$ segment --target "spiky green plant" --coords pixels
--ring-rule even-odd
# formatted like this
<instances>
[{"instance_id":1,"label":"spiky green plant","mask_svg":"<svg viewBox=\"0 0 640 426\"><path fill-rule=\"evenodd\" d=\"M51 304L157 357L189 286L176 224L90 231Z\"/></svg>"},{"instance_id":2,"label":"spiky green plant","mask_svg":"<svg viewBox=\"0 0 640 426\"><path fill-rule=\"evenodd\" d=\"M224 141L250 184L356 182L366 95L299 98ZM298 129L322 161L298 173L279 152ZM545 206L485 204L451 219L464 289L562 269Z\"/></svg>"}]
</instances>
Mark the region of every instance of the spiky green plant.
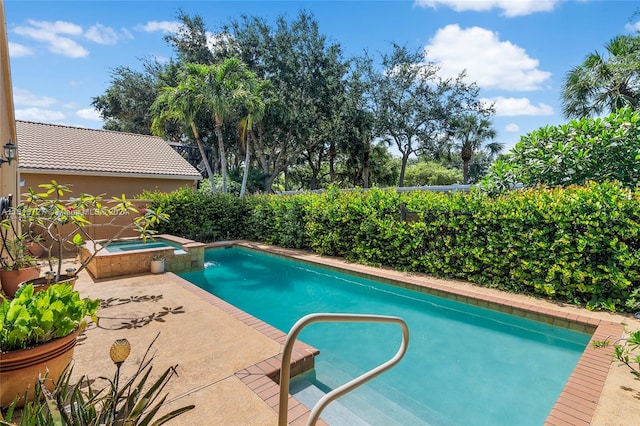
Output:
<instances>
[{"instance_id":1,"label":"spiky green plant","mask_svg":"<svg viewBox=\"0 0 640 426\"><path fill-rule=\"evenodd\" d=\"M177 409L157 418L159 411L166 402L167 394L163 394L165 387L173 376L177 374L177 364L168 368L153 383L149 380L152 370L153 355L149 356L151 347L159 335L157 335L147 349L137 370L127 382L120 386L116 385L118 373L112 378L100 377L99 379L107 382L105 386L97 390L94 382L84 375L76 383L72 383L73 365L69 364L51 392L46 391L43 377L36 383L34 401L26 404L21 411L16 411L15 401L4 414L0 413L0 426L35 426L42 425L65 426L158 426L166 423L178 416L193 409L196 405L188 405ZM16 423L12 422L15 416Z\"/></svg>"}]
</instances>

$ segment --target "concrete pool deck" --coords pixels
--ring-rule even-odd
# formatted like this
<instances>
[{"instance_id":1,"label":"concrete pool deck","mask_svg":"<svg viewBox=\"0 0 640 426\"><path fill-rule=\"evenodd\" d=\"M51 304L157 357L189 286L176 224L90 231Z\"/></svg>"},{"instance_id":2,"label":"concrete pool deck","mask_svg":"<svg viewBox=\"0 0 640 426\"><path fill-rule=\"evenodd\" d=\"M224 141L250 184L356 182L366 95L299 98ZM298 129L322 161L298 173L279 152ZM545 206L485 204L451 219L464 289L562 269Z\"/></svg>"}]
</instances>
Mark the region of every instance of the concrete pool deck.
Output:
<instances>
[{"instance_id":1,"label":"concrete pool deck","mask_svg":"<svg viewBox=\"0 0 640 426\"><path fill-rule=\"evenodd\" d=\"M100 298L102 302L99 325L91 324L80 340L74 354L76 375L84 374L92 378L102 376L111 377L115 369L108 355L111 344L117 339L126 338L132 343L132 353L122 368L123 379L132 373L152 340L158 337L151 351L155 353L154 368L156 375L177 363L178 376L169 381L167 411L195 403L196 408L169 423L179 425L205 424L226 425L277 425L278 386L268 377L278 370L284 334L201 290L171 273L160 275L144 275L95 281L83 271L76 285L82 296ZM640 410L636 410L640 393L640 385L627 370L612 362L607 350L588 347L546 422L551 425L640 425ZM552 314L557 322L581 319L585 328L599 326L597 339L603 339L609 334L618 337L625 322L631 330L639 328L640 322L632 317L592 311L474 286L467 283L435 279L418 274L410 274L348 263L338 259L322 257L305 252L281 249L254 244L245 244L251 247L264 249L333 267L345 267L361 274L375 274L388 279L455 293L458 300L473 298L489 305L498 303L513 311L526 308L532 316ZM305 424L308 411L294 399L289 398L289 422L293 425ZM295 350L298 368L303 368L314 353L313 348L300 343Z\"/></svg>"}]
</instances>

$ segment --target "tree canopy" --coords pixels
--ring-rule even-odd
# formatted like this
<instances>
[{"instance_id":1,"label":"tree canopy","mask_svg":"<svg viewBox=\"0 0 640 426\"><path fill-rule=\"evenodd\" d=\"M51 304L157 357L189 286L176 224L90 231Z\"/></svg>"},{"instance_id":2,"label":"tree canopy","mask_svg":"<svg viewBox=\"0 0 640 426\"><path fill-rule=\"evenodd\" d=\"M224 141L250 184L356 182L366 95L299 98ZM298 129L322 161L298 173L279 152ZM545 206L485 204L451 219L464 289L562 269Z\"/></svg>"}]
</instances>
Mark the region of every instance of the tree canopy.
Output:
<instances>
[{"instance_id":1,"label":"tree canopy","mask_svg":"<svg viewBox=\"0 0 640 426\"><path fill-rule=\"evenodd\" d=\"M602 54L596 51L587 55L583 63L571 69L567 74L564 80L561 97L564 115L568 118L578 118L594 116L613 112L620 108L629 107L638 110L640 97L640 36L620 35L609 41L605 47L607 54Z\"/></svg>"},{"instance_id":2,"label":"tree canopy","mask_svg":"<svg viewBox=\"0 0 640 426\"><path fill-rule=\"evenodd\" d=\"M582 185L589 181L603 182L608 180L617 181L628 187L638 187L640 177L640 112L627 107L602 118L584 118L557 126L546 126L523 136L513 149L495 163L485 181L487 188L498 191L519 183L528 186L543 184L549 186L567 186L573 184Z\"/></svg>"},{"instance_id":3,"label":"tree canopy","mask_svg":"<svg viewBox=\"0 0 640 426\"><path fill-rule=\"evenodd\" d=\"M110 129L161 135L175 142L196 144L204 160L206 146L213 151L213 162L203 161L213 189L216 175L221 176L220 190L227 192L227 176L242 180L240 194L248 187L271 191L276 181L286 189L293 186L314 189L336 184L346 187L391 184L388 177L397 176L398 185L402 185L409 156L418 154L427 159L436 158L449 147L457 123L449 118L469 113L491 114L492 110L478 100L478 87L464 82L464 73L455 79L440 78L436 65L425 61L424 52L414 52L393 43L391 52L375 57L345 58L340 45L322 33L313 15L302 11L293 20L280 16L272 23L258 17L243 16L214 31L208 30L202 17L189 15L179 11L180 29L164 38L175 50L175 58L166 64L145 62L142 72L120 66L113 71L111 87L92 101ZM390 143L401 153L399 168L392 164L392 156L386 151Z\"/></svg>"}]
</instances>

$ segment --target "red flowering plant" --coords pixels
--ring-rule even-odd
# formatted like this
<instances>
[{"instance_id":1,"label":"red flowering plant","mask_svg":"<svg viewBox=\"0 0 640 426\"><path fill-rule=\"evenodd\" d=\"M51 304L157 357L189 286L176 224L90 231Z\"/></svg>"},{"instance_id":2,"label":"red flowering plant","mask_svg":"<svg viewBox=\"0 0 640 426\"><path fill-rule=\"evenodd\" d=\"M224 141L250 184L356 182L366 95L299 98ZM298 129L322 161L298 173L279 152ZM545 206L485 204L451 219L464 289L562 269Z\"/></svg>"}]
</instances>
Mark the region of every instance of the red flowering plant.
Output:
<instances>
[{"instance_id":1,"label":"red flowering plant","mask_svg":"<svg viewBox=\"0 0 640 426\"><path fill-rule=\"evenodd\" d=\"M155 228L159 223L168 221L168 215L159 209L142 208L138 210L134 204L123 195L106 201L101 197L83 193L76 197L69 196L72 191L69 185L52 180L51 183L38 185L42 192L30 188L24 196L25 201L14 209L25 233L37 239L46 251L49 271L44 274L50 282L58 282L62 275L62 262L53 255L61 257L72 249L79 250L87 243L92 245L90 255L82 259L79 266L72 274L77 274L87 266L97 253L104 249L112 242L123 237L129 231L133 230L144 242L156 233ZM114 229L108 239L99 241L94 238L95 228L105 226ZM105 216L105 220L95 224L89 219L96 216ZM123 225L123 215L131 219Z\"/></svg>"}]
</instances>

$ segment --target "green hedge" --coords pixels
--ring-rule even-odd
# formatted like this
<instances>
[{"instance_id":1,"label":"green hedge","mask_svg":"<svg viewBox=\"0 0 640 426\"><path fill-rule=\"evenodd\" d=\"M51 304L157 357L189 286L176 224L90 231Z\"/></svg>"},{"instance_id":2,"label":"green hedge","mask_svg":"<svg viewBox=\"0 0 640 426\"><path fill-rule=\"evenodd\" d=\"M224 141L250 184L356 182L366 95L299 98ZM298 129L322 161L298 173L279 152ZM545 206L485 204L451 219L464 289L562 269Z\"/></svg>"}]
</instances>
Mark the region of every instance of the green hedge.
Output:
<instances>
[{"instance_id":1,"label":"green hedge","mask_svg":"<svg viewBox=\"0 0 640 426\"><path fill-rule=\"evenodd\" d=\"M194 201L182 202L188 211L209 215L190 218L183 224L185 213L182 209L178 220L172 214L173 233L181 234L180 229L190 229L194 222L203 234L220 238L246 238L285 247L308 249L323 255L339 256L351 261L425 273L435 276L461 279L511 292L532 294L585 306L589 309L604 309L612 311L635 311L640 301L640 191L626 189L617 183L588 183L584 186L571 186L563 189L541 187L505 193L494 199L481 192L447 194L430 192L401 193L379 190L341 192L333 188L321 194L303 194L292 196L255 196L242 201L236 198L216 196L213 201L193 196ZM407 221L400 221L400 211L403 204L410 213ZM241 218L223 218L228 214L243 214ZM163 205L166 212L175 201ZM195 207L193 203L203 203L203 207Z\"/></svg>"},{"instance_id":2,"label":"green hedge","mask_svg":"<svg viewBox=\"0 0 640 426\"><path fill-rule=\"evenodd\" d=\"M150 200L153 208L162 207L162 210L170 215L170 221L158 228L158 233L166 233L191 239L202 242L210 242L231 239L243 239L249 236L248 230L245 226L245 220L253 209L249 199L240 199L236 196L219 194L207 194L203 192L195 192L188 188L184 188L168 194L157 192L149 192L142 194L142 198Z\"/></svg>"}]
</instances>

